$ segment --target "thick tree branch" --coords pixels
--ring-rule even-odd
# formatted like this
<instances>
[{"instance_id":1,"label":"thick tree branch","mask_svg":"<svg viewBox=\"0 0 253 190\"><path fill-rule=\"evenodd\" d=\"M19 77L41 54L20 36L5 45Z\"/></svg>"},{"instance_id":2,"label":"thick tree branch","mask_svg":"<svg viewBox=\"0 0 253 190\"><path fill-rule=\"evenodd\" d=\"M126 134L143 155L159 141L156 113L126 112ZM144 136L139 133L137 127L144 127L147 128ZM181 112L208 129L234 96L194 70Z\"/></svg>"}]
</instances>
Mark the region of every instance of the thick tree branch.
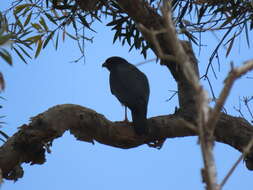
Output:
<instances>
[{"instance_id":1,"label":"thick tree branch","mask_svg":"<svg viewBox=\"0 0 253 190\"><path fill-rule=\"evenodd\" d=\"M124 148L130 148L167 138L183 137L196 135L195 130L191 129L192 125L187 122L183 119L189 117L187 113L180 111L172 115L159 116L147 119L150 130L149 136L142 137L136 136L131 126L121 122L112 122L108 120L102 115L90 109L76 105L68 104L56 106L32 118L29 124L25 124L19 128L19 131L12 136L8 140L0 149L0 166L4 178L15 180L23 176L23 172L21 166L22 163L41 164L45 163L45 151L49 151L52 141L62 135L67 129L79 140L92 143L97 142L115 147ZM253 129L251 125L243 119L222 114L217 124L215 132L215 137L217 141L227 144L242 152L253 136ZM249 169L253 169L249 167L253 162L253 151L252 149L246 157L246 164Z\"/></svg>"}]
</instances>

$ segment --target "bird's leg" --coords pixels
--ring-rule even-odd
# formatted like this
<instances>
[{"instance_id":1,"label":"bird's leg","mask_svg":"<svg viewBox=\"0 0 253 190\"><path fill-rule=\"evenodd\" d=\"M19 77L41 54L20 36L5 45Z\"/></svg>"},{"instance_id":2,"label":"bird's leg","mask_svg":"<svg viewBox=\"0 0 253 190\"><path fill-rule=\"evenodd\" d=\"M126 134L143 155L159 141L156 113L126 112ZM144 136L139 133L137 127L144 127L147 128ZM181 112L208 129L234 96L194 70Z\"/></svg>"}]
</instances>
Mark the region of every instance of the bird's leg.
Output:
<instances>
[{"instance_id":1,"label":"bird's leg","mask_svg":"<svg viewBox=\"0 0 253 190\"><path fill-rule=\"evenodd\" d=\"M129 122L127 116L127 107L125 106L124 105L125 109L125 117L124 122Z\"/></svg>"}]
</instances>

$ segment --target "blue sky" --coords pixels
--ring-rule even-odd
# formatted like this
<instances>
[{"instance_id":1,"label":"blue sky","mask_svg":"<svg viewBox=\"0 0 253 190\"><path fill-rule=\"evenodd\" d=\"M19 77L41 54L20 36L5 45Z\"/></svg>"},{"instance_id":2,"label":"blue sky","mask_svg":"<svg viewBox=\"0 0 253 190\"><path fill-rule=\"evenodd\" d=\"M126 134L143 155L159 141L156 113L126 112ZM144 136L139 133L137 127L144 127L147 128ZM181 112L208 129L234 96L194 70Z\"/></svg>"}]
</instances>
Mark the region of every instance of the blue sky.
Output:
<instances>
[{"instance_id":1,"label":"blue sky","mask_svg":"<svg viewBox=\"0 0 253 190\"><path fill-rule=\"evenodd\" d=\"M1 188L5 190L38 189L63 189L115 190L144 189L148 190L159 189L203 189L204 185L201 182L200 170L202 166L202 160L199 146L195 137L168 139L161 150L152 149L145 145L128 150L124 150L99 144L92 145L84 142L77 141L67 131L62 138L57 139L53 142L52 153L47 155L47 162L42 165L31 166L23 164L25 173L24 177L15 183L6 180ZM6 90L1 95L8 100L0 102L4 107L0 112L7 117L3 120L7 123L2 130L11 135L16 132L18 127L25 123L28 123L30 118L42 112L55 105L69 103L78 104L94 110L113 121L120 120L124 117L124 109L117 100L110 92L108 79L109 75L108 71L100 66L105 59L114 55L122 56L134 64L144 61L143 57L136 51L128 52L128 46L123 47L118 43L112 44L113 33L101 23L96 23L93 27L98 33L94 35L94 43L86 42L86 52L85 63L70 63L80 55L77 46L69 40L59 44L58 52L54 50L52 44L45 50L41 54L37 59L32 59L26 66L13 52L14 66L11 67L2 62L0 69L4 74L6 82ZM153 62L138 67L148 76L151 92L148 113L148 117L173 113L177 102L177 97L170 101L166 101L171 95L170 90L176 90L176 84L167 69ZM243 40L234 42L236 48L231 51L232 56L226 58L223 48L221 54L221 70L218 74L218 79L212 82L217 96L223 85L223 81L228 71L230 61L234 61L238 65L248 59L252 58L252 50L248 50ZM238 151L226 145L216 143L215 150L215 157L217 164L219 182L240 155ZM248 190L253 184L252 178L253 174L246 169L243 163L241 163L225 186L224 190L234 190L239 189ZM233 115L239 115L232 107L238 105L238 96L253 95L248 89L253 80L242 77L235 85L226 105L228 112ZM203 39L206 45L198 55L198 48L194 49L197 54L202 74L212 50L218 42L211 34L206 34ZM155 58L150 51L148 58ZM1 11L7 5L0 4ZM208 91L208 86L202 81ZM253 76L252 72L248 75Z\"/></svg>"}]
</instances>

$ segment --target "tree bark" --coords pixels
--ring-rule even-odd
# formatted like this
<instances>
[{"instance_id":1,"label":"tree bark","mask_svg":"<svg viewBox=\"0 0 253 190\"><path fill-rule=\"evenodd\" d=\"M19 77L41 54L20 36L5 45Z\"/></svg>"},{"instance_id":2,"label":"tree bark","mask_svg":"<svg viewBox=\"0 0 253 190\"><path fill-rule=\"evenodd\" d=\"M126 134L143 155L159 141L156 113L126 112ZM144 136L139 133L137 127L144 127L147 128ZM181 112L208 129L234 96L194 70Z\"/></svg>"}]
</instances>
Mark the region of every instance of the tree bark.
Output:
<instances>
[{"instance_id":1,"label":"tree bark","mask_svg":"<svg viewBox=\"0 0 253 190\"><path fill-rule=\"evenodd\" d=\"M66 104L53 107L46 111L32 118L30 124L25 124L19 127L19 131L9 138L5 144L0 149L0 168L5 179L16 180L22 177L23 173L21 166L22 163L41 164L45 163L45 151L51 152L49 149L54 139L62 136L64 132L68 130L75 136L77 140L88 142L94 144L96 141L103 144L115 147L126 149L136 147L145 144L149 144L154 147L161 139L170 138L192 136L197 135L194 126L182 119L192 117L187 113L178 111L176 114L153 117L148 119L148 126L150 131L150 135L141 137L136 135L131 124L119 122L112 122L108 120L102 115L90 109L77 105ZM216 126L215 135L216 141L227 144L242 152L253 136L253 129L251 125L243 119L222 114ZM245 161L248 169L252 169L253 155L253 148Z\"/></svg>"}]
</instances>

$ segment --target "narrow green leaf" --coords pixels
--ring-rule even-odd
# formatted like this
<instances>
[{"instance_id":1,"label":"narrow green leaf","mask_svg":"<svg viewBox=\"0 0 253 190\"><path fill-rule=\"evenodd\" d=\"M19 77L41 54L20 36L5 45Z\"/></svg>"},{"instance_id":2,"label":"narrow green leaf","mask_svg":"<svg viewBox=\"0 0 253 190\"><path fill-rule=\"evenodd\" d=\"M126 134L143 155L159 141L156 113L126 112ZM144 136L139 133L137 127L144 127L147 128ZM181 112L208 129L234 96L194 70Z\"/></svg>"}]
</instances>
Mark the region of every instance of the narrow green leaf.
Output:
<instances>
[{"instance_id":1,"label":"narrow green leaf","mask_svg":"<svg viewBox=\"0 0 253 190\"><path fill-rule=\"evenodd\" d=\"M55 32L56 31L54 31L50 33L44 42L43 46L43 50L47 45L48 43L52 38Z\"/></svg>"},{"instance_id":2,"label":"narrow green leaf","mask_svg":"<svg viewBox=\"0 0 253 190\"><path fill-rule=\"evenodd\" d=\"M126 39L125 37L122 41L122 46L126 45L125 44Z\"/></svg>"},{"instance_id":3,"label":"narrow green leaf","mask_svg":"<svg viewBox=\"0 0 253 190\"><path fill-rule=\"evenodd\" d=\"M12 65L13 64L11 55L10 55L8 51L2 48L0 50L0 57L4 59L9 65Z\"/></svg>"},{"instance_id":4,"label":"narrow green leaf","mask_svg":"<svg viewBox=\"0 0 253 190\"><path fill-rule=\"evenodd\" d=\"M20 52L14 47L12 47L17 54L21 59L23 62L27 64L26 60L24 58Z\"/></svg>"},{"instance_id":5,"label":"narrow green leaf","mask_svg":"<svg viewBox=\"0 0 253 190\"><path fill-rule=\"evenodd\" d=\"M228 56L233 46L234 40L236 35L235 33L233 37L232 37L230 42L226 53L226 58Z\"/></svg>"},{"instance_id":6,"label":"narrow green leaf","mask_svg":"<svg viewBox=\"0 0 253 190\"><path fill-rule=\"evenodd\" d=\"M43 17L41 17L39 22L43 27L45 30L46 31L48 31L48 27Z\"/></svg>"},{"instance_id":7,"label":"narrow green leaf","mask_svg":"<svg viewBox=\"0 0 253 190\"><path fill-rule=\"evenodd\" d=\"M23 11L22 16L25 16L30 10L31 12L31 7L28 7Z\"/></svg>"},{"instance_id":8,"label":"narrow green leaf","mask_svg":"<svg viewBox=\"0 0 253 190\"><path fill-rule=\"evenodd\" d=\"M41 51L43 43L44 42L40 39L37 44L37 50L36 48L35 58L37 58Z\"/></svg>"},{"instance_id":9,"label":"narrow green leaf","mask_svg":"<svg viewBox=\"0 0 253 190\"><path fill-rule=\"evenodd\" d=\"M19 44L17 43L24 45L25 46L31 50L32 50L34 49L30 46L32 45L24 41L15 41L15 44Z\"/></svg>"},{"instance_id":10,"label":"narrow green leaf","mask_svg":"<svg viewBox=\"0 0 253 190\"><path fill-rule=\"evenodd\" d=\"M245 26L246 40L248 46L250 49L250 43L248 30L247 23L246 21L244 25Z\"/></svg>"},{"instance_id":11,"label":"narrow green leaf","mask_svg":"<svg viewBox=\"0 0 253 190\"><path fill-rule=\"evenodd\" d=\"M114 35L113 42L114 44L117 39L118 38L120 38L121 31L119 30L118 29Z\"/></svg>"},{"instance_id":12,"label":"narrow green leaf","mask_svg":"<svg viewBox=\"0 0 253 190\"><path fill-rule=\"evenodd\" d=\"M39 24L35 23L31 23L32 26L39 31L43 29L42 28Z\"/></svg>"},{"instance_id":13,"label":"narrow green leaf","mask_svg":"<svg viewBox=\"0 0 253 190\"><path fill-rule=\"evenodd\" d=\"M66 33L65 26L64 29L62 33L62 41L64 42L65 41Z\"/></svg>"},{"instance_id":14,"label":"narrow green leaf","mask_svg":"<svg viewBox=\"0 0 253 190\"><path fill-rule=\"evenodd\" d=\"M232 17L229 17L226 21L221 24L220 28L221 28L232 22L232 20L235 18L231 16Z\"/></svg>"},{"instance_id":15,"label":"narrow green leaf","mask_svg":"<svg viewBox=\"0 0 253 190\"><path fill-rule=\"evenodd\" d=\"M14 10L14 14L16 14L16 15L21 12L21 11L27 7L34 5L32 4L20 4L22 5L17 5Z\"/></svg>"},{"instance_id":16,"label":"narrow green leaf","mask_svg":"<svg viewBox=\"0 0 253 190\"><path fill-rule=\"evenodd\" d=\"M46 6L48 9L49 5L49 0L46 0Z\"/></svg>"},{"instance_id":17,"label":"narrow green leaf","mask_svg":"<svg viewBox=\"0 0 253 190\"><path fill-rule=\"evenodd\" d=\"M0 90L2 90L2 92L5 88L5 82L2 72L0 72ZM2 133L1 134L5 137L6 134L1 131Z\"/></svg>"},{"instance_id":18,"label":"narrow green leaf","mask_svg":"<svg viewBox=\"0 0 253 190\"><path fill-rule=\"evenodd\" d=\"M77 30L77 26L76 25L75 18L72 22L73 27L75 30L76 32Z\"/></svg>"},{"instance_id":19,"label":"narrow green leaf","mask_svg":"<svg viewBox=\"0 0 253 190\"><path fill-rule=\"evenodd\" d=\"M12 34L8 34L6 35L0 36L0 45L3 45L11 39L13 35Z\"/></svg>"},{"instance_id":20,"label":"narrow green leaf","mask_svg":"<svg viewBox=\"0 0 253 190\"><path fill-rule=\"evenodd\" d=\"M53 23L56 25L58 25L54 18L49 14L47 13L45 13L46 17Z\"/></svg>"},{"instance_id":21,"label":"narrow green leaf","mask_svg":"<svg viewBox=\"0 0 253 190\"><path fill-rule=\"evenodd\" d=\"M126 33L126 37L128 45L131 45L131 33L129 32L130 33Z\"/></svg>"},{"instance_id":22,"label":"narrow green leaf","mask_svg":"<svg viewBox=\"0 0 253 190\"><path fill-rule=\"evenodd\" d=\"M253 28L253 18L250 23L250 30L252 30Z\"/></svg>"},{"instance_id":23,"label":"narrow green leaf","mask_svg":"<svg viewBox=\"0 0 253 190\"><path fill-rule=\"evenodd\" d=\"M133 49L134 45L134 43L130 46L129 51L129 52Z\"/></svg>"},{"instance_id":24,"label":"narrow green leaf","mask_svg":"<svg viewBox=\"0 0 253 190\"><path fill-rule=\"evenodd\" d=\"M21 28L23 29L23 26L20 20L19 21L19 16L18 18L15 14L14 16L16 20L15 26L16 25L17 25Z\"/></svg>"},{"instance_id":25,"label":"narrow green leaf","mask_svg":"<svg viewBox=\"0 0 253 190\"><path fill-rule=\"evenodd\" d=\"M35 35L37 36L33 36L26 39L25 41L30 41L28 42L36 43L41 39L42 35Z\"/></svg>"},{"instance_id":26,"label":"narrow green leaf","mask_svg":"<svg viewBox=\"0 0 253 190\"><path fill-rule=\"evenodd\" d=\"M25 55L31 59L32 59L32 58L28 52L27 54L27 51L21 46L17 44L16 44L21 50Z\"/></svg>"},{"instance_id":27,"label":"narrow green leaf","mask_svg":"<svg viewBox=\"0 0 253 190\"><path fill-rule=\"evenodd\" d=\"M207 6L204 5L203 4L199 10L198 15L198 19L197 23L201 23L200 22L204 14L207 9Z\"/></svg>"},{"instance_id":28,"label":"narrow green leaf","mask_svg":"<svg viewBox=\"0 0 253 190\"><path fill-rule=\"evenodd\" d=\"M32 16L32 12L30 12L30 13L27 17L24 23L24 27L25 26L30 22Z\"/></svg>"},{"instance_id":29,"label":"narrow green leaf","mask_svg":"<svg viewBox=\"0 0 253 190\"><path fill-rule=\"evenodd\" d=\"M59 31L58 31L56 39L55 49L57 50L58 48L59 36Z\"/></svg>"},{"instance_id":30,"label":"narrow green leaf","mask_svg":"<svg viewBox=\"0 0 253 190\"><path fill-rule=\"evenodd\" d=\"M112 26L121 24L122 26L122 23L126 21L128 18L129 17L124 17L117 20L114 20L106 24L106 26Z\"/></svg>"},{"instance_id":31,"label":"narrow green leaf","mask_svg":"<svg viewBox=\"0 0 253 190\"><path fill-rule=\"evenodd\" d=\"M74 40L78 40L78 38L72 35L67 32L66 31L66 35L73 39Z\"/></svg>"},{"instance_id":32,"label":"narrow green leaf","mask_svg":"<svg viewBox=\"0 0 253 190\"><path fill-rule=\"evenodd\" d=\"M31 33L32 32L34 32L32 30L28 31L29 30L26 30L20 33L21 35L20 34L19 39Z\"/></svg>"},{"instance_id":33,"label":"narrow green leaf","mask_svg":"<svg viewBox=\"0 0 253 190\"><path fill-rule=\"evenodd\" d=\"M86 21L85 17L79 14L78 15L78 16L81 21L83 25L92 31L96 33L96 31L91 28L89 23Z\"/></svg>"},{"instance_id":34,"label":"narrow green leaf","mask_svg":"<svg viewBox=\"0 0 253 190\"><path fill-rule=\"evenodd\" d=\"M184 7L183 7L181 12L178 14L180 14L178 18L178 20L180 23L182 19L185 15L189 5L189 1L187 1L187 2Z\"/></svg>"}]
</instances>

